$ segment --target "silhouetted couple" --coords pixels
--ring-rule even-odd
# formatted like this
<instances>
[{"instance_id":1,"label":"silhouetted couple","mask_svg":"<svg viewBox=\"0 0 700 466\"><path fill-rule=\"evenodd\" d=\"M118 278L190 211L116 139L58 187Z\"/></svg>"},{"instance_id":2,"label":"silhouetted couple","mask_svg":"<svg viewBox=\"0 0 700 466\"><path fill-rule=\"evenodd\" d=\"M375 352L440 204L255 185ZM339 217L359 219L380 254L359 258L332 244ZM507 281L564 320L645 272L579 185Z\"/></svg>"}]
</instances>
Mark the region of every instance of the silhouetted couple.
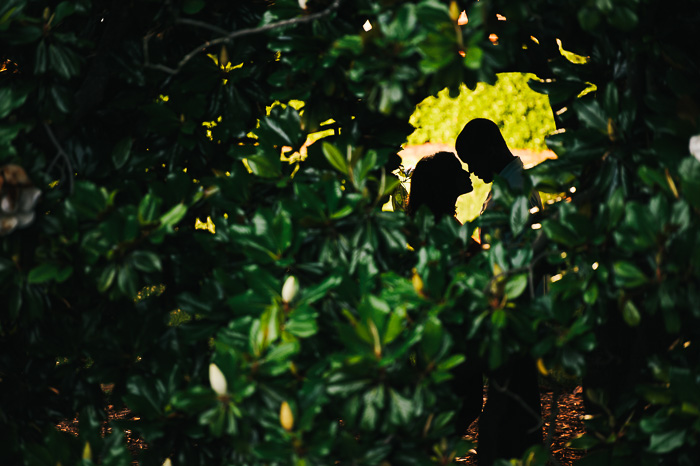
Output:
<instances>
[{"instance_id":1,"label":"silhouetted couple","mask_svg":"<svg viewBox=\"0 0 700 466\"><path fill-rule=\"evenodd\" d=\"M539 391L535 362L527 355L514 357L493 371L487 369L487 365L479 360L475 348L472 354L467 354L467 362L457 367L452 382L455 392L460 396L462 403L454 421L459 434L464 434L472 421L479 416L478 464L490 466L498 458L521 457L528 447L542 442ZM511 153L497 125L489 119L477 118L467 123L456 140L457 155L468 167L469 171L486 183L492 183L497 174L516 192L523 187L523 162ZM426 205L438 220L445 215L455 217L457 197L474 190L468 173L451 152L440 152L422 158L416 165L411 178L411 187L407 209L408 214L413 216L422 205ZM483 389L482 372L489 378L487 402L482 411ZM530 208L534 207L543 208L538 193L534 190L529 199ZM491 192L480 213L492 208Z\"/></svg>"}]
</instances>

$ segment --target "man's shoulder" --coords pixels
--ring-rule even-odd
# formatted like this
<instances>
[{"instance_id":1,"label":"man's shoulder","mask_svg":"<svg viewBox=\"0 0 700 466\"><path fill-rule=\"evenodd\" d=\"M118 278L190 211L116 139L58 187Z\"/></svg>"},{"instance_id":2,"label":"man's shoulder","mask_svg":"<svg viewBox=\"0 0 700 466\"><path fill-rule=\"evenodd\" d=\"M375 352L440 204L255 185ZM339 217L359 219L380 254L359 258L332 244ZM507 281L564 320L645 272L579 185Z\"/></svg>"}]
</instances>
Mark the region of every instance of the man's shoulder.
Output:
<instances>
[{"instance_id":1,"label":"man's shoulder","mask_svg":"<svg viewBox=\"0 0 700 466\"><path fill-rule=\"evenodd\" d=\"M516 157L503 168L499 174L504 180L506 180L511 187L518 187L522 186L522 182L523 164L520 158L516 156Z\"/></svg>"}]
</instances>

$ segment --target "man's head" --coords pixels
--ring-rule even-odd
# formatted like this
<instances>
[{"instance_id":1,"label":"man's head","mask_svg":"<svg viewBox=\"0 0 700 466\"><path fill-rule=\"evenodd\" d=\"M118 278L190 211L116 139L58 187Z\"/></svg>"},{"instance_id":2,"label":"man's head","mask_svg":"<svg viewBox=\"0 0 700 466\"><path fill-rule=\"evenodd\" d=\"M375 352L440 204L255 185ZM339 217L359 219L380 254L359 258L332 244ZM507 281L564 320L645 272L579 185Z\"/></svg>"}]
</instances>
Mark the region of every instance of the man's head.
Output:
<instances>
[{"instance_id":1,"label":"man's head","mask_svg":"<svg viewBox=\"0 0 700 466\"><path fill-rule=\"evenodd\" d=\"M493 121L482 118L477 118L468 122L458 136L455 144L457 153L460 159L468 165L469 170L486 183L492 182L495 175L501 171L514 157L509 150L505 141L497 125Z\"/></svg>"}]
</instances>

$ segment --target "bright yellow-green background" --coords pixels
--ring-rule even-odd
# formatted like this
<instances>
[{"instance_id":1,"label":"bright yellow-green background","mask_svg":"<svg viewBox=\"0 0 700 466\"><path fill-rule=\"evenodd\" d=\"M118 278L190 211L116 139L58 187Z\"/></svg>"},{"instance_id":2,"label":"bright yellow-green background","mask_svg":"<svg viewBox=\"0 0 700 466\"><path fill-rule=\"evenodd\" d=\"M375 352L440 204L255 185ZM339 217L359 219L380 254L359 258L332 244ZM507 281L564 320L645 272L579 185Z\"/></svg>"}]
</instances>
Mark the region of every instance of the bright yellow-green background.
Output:
<instances>
[{"instance_id":1,"label":"bright yellow-green background","mask_svg":"<svg viewBox=\"0 0 700 466\"><path fill-rule=\"evenodd\" d=\"M451 98L446 90L441 91L437 96L429 97L419 104L409 121L416 129L407 139L407 145L417 145L427 143L443 143L454 146L454 141L465 124L472 119L478 117L491 119L498 124L510 149L527 149L537 152L546 150L545 137L556 129L548 97L535 92L528 87L527 81L535 75L515 73L499 74L498 81L492 86L480 82L473 91L463 85L460 94L455 98ZM478 215L491 187L473 176L474 191L459 198L457 202L457 216L463 222L471 220Z\"/></svg>"}]
</instances>

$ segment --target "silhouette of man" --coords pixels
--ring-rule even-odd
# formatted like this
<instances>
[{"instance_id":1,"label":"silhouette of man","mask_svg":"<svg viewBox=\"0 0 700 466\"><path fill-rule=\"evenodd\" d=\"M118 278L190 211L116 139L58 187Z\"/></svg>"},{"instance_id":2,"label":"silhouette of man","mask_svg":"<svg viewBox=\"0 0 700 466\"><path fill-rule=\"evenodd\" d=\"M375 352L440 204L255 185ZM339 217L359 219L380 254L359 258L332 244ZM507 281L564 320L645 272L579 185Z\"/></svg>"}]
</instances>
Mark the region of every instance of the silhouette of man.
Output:
<instances>
[{"instance_id":1,"label":"silhouette of man","mask_svg":"<svg viewBox=\"0 0 700 466\"><path fill-rule=\"evenodd\" d=\"M496 174L502 177L508 184L510 188L517 191L523 189L523 164L519 157L514 156L509 149L497 125L493 121L482 118L476 118L467 123L458 136L455 144L457 153L460 159L469 166L469 171L486 183L492 183ZM529 208L536 207L542 210L542 202L537 192L533 191L529 198ZM487 198L482 208L482 213L491 205L491 192Z\"/></svg>"},{"instance_id":2,"label":"silhouette of man","mask_svg":"<svg viewBox=\"0 0 700 466\"><path fill-rule=\"evenodd\" d=\"M514 357L488 374L489 382L486 405L479 419L479 437L477 458L479 465L491 466L496 459L501 458L521 457L528 447L542 442L539 391L535 362L528 356L524 356ZM459 158L468 165L469 170L486 183L491 183L496 175L501 176L514 191L523 189L523 162L511 153L498 127L492 120L477 118L467 123L456 140L456 148ZM535 207L542 209L541 199L535 191L529 197L530 208ZM482 213L493 205L490 192L482 208Z\"/></svg>"}]
</instances>

